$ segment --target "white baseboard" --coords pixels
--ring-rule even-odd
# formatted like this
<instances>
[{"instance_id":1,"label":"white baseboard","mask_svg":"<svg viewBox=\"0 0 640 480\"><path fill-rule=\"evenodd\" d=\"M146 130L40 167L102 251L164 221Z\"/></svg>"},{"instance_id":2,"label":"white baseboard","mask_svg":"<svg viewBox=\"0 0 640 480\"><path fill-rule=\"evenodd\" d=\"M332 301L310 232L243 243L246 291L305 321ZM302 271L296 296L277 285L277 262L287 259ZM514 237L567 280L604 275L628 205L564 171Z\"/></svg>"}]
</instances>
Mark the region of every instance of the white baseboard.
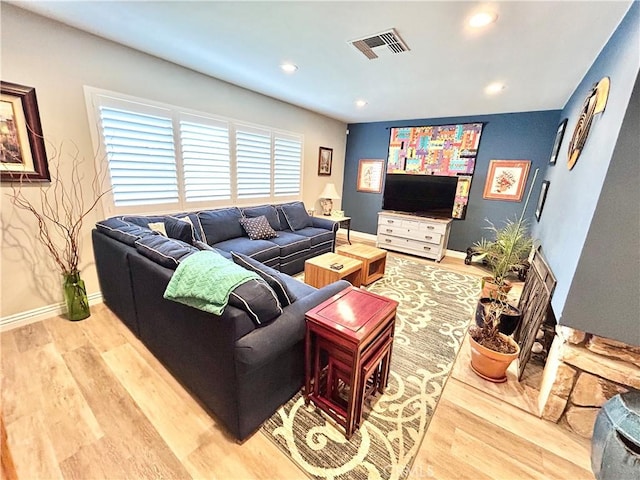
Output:
<instances>
[{"instance_id":1,"label":"white baseboard","mask_svg":"<svg viewBox=\"0 0 640 480\"><path fill-rule=\"evenodd\" d=\"M63 301L59 303L50 305L0 318L0 332L2 332L27 325L33 323L55 316L62 315L66 312L66 307ZM103 302L101 291L87 295L90 306L98 304Z\"/></svg>"},{"instance_id":2,"label":"white baseboard","mask_svg":"<svg viewBox=\"0 0 640 480\"><path fill-rule=\"evenodd\" d=\"M353 242L359 240L367 241L375 244L377 239L376 235L351 230L350 237ZM463 259L466 258L466 252L462 252L454 250L447 249L446 254L448 256L455 258ZM346 240L346 230L341 228L338 232L338 236L342 239Z\"/></svg>"}]
</instances>

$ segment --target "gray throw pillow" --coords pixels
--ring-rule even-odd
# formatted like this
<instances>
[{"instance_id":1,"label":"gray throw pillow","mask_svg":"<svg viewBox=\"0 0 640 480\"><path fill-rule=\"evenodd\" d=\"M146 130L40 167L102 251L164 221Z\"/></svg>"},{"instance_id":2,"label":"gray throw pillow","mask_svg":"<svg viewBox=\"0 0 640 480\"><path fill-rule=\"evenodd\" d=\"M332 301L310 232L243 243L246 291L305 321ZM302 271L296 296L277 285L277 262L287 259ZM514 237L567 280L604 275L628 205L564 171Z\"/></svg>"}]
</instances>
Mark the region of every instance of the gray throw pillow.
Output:
<instances>
[{"instance_id":1,"label":"gray throw pillow","mask_svg":"<svg viewBox=\"0 0 640 480\"><path fill-rule=\"evenodd\" d=\"M274 238L278 236L278 235L273 229L264 215L253 218L240 218L239 221L249 237L253 240Z\"/></svg>"},{"instance_id":2,"label":"gray throw pillow","mask_svg":"<svg viewBox=\"0 0 640 480\"><path fill-rule=\"evenodd\" d=\"M281 206L282 211L286 219L289 226L292 231L300 230L307 227L313 226L313 220L308 214L303 202L294 202L296 203L286 204Z\"/></svg>"}]
</instances>

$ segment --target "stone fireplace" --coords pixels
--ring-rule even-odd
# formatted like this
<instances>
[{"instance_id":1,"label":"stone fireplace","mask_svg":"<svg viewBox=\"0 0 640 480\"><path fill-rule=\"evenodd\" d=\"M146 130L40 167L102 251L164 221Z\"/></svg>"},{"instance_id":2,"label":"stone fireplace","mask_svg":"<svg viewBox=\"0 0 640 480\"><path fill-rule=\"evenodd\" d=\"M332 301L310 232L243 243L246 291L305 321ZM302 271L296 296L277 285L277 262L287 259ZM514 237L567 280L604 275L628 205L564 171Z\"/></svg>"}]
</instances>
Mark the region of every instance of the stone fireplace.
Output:
<instances>
[{"instance_id":1,"label":"stone fireplace","mask_svg":"<svg viewBox=\"0 0 640 480\"><path fill-rule=\"evenodd\" d=\"M640 390L640 348L563 326L556 326L556 334L549 352L544 370L538 398L538 410L544 419L558 423L586 438L591 438L595 419L602 405L613 396L633 389Z\"/></svg>"}]
</instances>

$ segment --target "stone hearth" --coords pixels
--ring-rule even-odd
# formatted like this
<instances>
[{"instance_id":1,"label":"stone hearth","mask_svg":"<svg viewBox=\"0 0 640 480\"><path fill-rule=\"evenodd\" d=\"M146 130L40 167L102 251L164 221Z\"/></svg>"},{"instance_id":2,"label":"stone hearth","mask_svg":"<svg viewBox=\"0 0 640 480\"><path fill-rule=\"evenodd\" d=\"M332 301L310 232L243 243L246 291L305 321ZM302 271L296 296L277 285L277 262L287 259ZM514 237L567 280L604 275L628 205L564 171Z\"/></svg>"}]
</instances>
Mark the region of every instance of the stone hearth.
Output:
<instances>
[{"instance_id":1,"label":"stone hearth","mask_svg":"<svg viewBox=\"0 0 640 480\"><path fill-rule=\"evenodd\" d=\"M562 326L556 326L556 334L547 359L538 399L538 408L542 418L558 423L586 438L592 437L595 419L601 406L614 395L634 389L640 390L640 347L636 347Z\"/></svg>"}]
</instances>

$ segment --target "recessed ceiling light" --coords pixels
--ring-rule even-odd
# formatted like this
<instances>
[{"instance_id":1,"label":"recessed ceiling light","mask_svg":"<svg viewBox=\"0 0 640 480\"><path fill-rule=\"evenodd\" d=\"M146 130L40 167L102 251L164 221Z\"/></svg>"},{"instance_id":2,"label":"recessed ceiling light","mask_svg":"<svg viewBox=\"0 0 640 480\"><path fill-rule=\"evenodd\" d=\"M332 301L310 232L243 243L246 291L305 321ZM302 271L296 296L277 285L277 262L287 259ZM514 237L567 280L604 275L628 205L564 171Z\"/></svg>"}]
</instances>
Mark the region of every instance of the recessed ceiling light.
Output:
<instances>
[{"instance_id":1,"label":"recessed ceiling light","mask_svg":"<svg viewBox=\"0 0 640 480\"><path fill-rule=\"evenodd\" d=\"M358 108L361 108L367 105L368 102L364 100L357 100L355 103Z\"/></svg>"},{"instance_id":2,"label":"recessed ceiling light","mask_svg":"<svg viewBox=\"0 0 640 480\"><path fill-rule=\"evenodd\" d=\"M498 17L497 13L489 12L479 12L471 17L468 22L469 26L475 28L481 28L490 24L496 21Z\"/></svg>"},{"instance_id":3,"label":"recessed ceiling light","mask_svg":"<svg viewBox=\"0 0 640 480\"><path fill-rule=\"evenodd\" d=\"M297 65L290 63L284 63L280 65L280 68L286 73L294 73L298 69Z\"/></svg>"},{"instance_id":4,"label":"recessed ceiling light","mask_svg":"<svg viewBox=\"0 0 640 480\"><path fill-rule=\"evenodd\" d=\"M499 93L503 91L506 88L504 84L500 82L494 82L485 87L485 93L490 95L494 95Z\"/></svg>"}]
</instances>

